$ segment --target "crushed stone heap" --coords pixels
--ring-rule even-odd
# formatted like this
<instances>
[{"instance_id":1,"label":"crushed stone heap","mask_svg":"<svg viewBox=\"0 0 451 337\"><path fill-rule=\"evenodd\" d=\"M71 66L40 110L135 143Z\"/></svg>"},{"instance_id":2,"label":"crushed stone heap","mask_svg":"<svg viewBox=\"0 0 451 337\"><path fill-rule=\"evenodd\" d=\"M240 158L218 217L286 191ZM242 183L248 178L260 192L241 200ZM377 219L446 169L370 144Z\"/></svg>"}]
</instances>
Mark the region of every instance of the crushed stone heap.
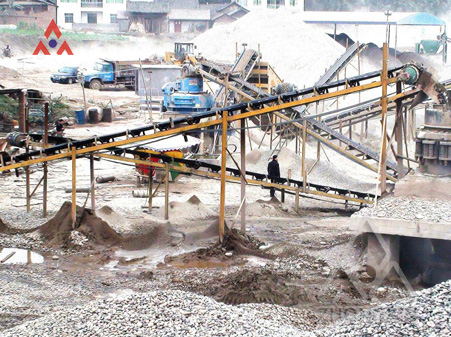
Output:
<instances>
[{"instance_id":1,"label":"crushed stone heap","mask_svg":"<svg viewBox=\"0 0 451 337\"><path fill-rule=\"evenodd\" d=\"M260 46L263 61L269 62L279 76L286 82L294 83L300 87L313 85L324 73L343 53L345 49L326 34L303 22L302 13L294 14L283 8L273 11L253 11L234 23L226 25L216 25L192 41L198 46L198 50L207 59L231 62L235 60L236 42L242 51L241 43L247 43L248 47L255 50Z\"/></svg>"},{"instance_id":2,"label":"crushed stone heap","mask_svg":"<svg viewBox=\"0 0 451 337\"><path fill-rule=\"evenodd\" d=\"M440 337L451 336L451 280L426 290L412 294L411 297L390 303L384 304L378 307L361 313L355 316L340 322L334 326L315 332L316 337L327 337L331 336L338 337L385 336Z\"/></svg>"},{"instance_id":3,"label":"crushed stone heap","mask_svg":"<svg viewBox=\"0 0 451 337\"><path fill-rule=\"evenodd\" d=\"M429 199L414 197L387 197L378 201L377 206L368 207L363 209L353 216L366 217L372 217L391 218L407 220L421 220L431 222L451 222L451 202L438 199Z\"/></svg>"}]
</instances>

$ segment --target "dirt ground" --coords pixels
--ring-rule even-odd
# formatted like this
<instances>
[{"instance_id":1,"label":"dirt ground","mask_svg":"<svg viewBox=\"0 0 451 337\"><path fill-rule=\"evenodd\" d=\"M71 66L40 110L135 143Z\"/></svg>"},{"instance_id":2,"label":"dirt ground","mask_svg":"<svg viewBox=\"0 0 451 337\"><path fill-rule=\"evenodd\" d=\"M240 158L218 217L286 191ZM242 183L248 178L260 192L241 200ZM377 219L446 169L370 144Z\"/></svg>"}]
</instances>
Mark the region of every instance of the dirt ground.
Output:
<instances>
[{"instance_id":1,"label":"dirt ground","mask_svg":"<svg viewBox=\"0 0 451 337\"><path fill-rule=\"evenodd\" d=\"M301 199L302 206L299 214L294 213L292 196L287 197L286 203L269 202L269 191L254 187L249 187L247 229L233 240L224 245L218 243L218 224L217 213L219 182L198 178L184 177L170 184L170 200L172 204L169 221L163 221L164 192L158 192L154 200L154 209L150 215L145 208L146 199L131 198L136 183L132 168L118 166L122 169L111 167L121 178L119 182L98 185L96 215L88 209L84 211L78 206L77 230L72 230L70 215L70 194L63 194L64 183L55 183L50 194L50 216L41 218L42 207L36 199L29 216L24 210L23 185L18 183L23 177L18 178L11 174L2 177L2 184L17 186L2 195L0 217L4 223L0 239L0 246L31 249L44 256L44 263L27 265L0 265L0 274L2 279L0 301L0 330L66 307L87 302L95 298L116 296L133 291L147 291L155 289L173 289L186 290L205 295L229 304L257 303L286 306L306 310L311 317L312 328L324 326L335 320L383 302L406 296L409 292L398 284L373 284L361 264L365 248L362 239L349 226L349 215L356 209L309 199ZM235 234L241 225L235 215L239 206L235 201L239 194L239 185L232 184L228 186L227 224ZM51 173L60 175L70 162L60 162L52 167ZM104 172L111 163L96 163L96 173ZM184 220L176 215L187 212L199 215ZM87 174L81 167L79 177L83 181ZM200 206L211 211L193 213ZM194 186L197 199L188 197ZM85 195L80 195L79 205L83 204ZM19 207L8 206L20 200ZM116 197L111 199L112 190Z\"/></svg>"},{"instance_id":2,"label":"dirt ground","mask_svg":"<svg viewBox=\"0 0 451 337\"><path fill-rule=\"evenodd\" d=\"M136 168L102 160L95 162L95 176L116 176L116 182L96 185L96 210L92 211L86 194L78 193L76 230L72 229L70 213L71 161L61 161L49 165L49 215L42 218L42 189L38 189L32 200L30 214L25 209L25 177L11 172L0 176L0 248L25 248L45 256L42 264L18 265L0 263L0 331L46 314L104 297L115 297L132 292L141 292L158 289L180 289L202 294L229 304L259 303L303 309L309 313L311 328L320 327L366 308L407 296L409 292L400 284L374 282L364 270L365 241L349 224L349 216L359 208L323 200L302 198L299 214L294 211L294 197L289 195L284 203L269 201L269 190L248 186L246 208L247 221L245 233L236 232L241 227L239 214L240 184L227 184L226 223L234 237L222 245L218 243L218 212L220 185L218 181L186 176L169 185L169 219L164 221L164 190L160 189L154 198L152 212L148 212L146 198L133 198L132 191L146 188L136 186ZM52 70L67 60L58 60L51 66L52 59L40 70L39 62L29 63L17 57L0 65L0 84L9 88L36 88L55 97L63 96L73 109L84 106L82 89L79 84L68 85L54 84L49 80ZM146 117L138 114L139 97L128 91L100 91L86 90L86 99L91 105L112 103L117 112L123 111L126 119L110 124L89 125L67 128L67 137L79 138L143 125ZM88 159L78 159L76 168L78 188L90 186ZM41 168L32 169L31 184L35 187L41 178Z\"/></svg>"}]
</instances>

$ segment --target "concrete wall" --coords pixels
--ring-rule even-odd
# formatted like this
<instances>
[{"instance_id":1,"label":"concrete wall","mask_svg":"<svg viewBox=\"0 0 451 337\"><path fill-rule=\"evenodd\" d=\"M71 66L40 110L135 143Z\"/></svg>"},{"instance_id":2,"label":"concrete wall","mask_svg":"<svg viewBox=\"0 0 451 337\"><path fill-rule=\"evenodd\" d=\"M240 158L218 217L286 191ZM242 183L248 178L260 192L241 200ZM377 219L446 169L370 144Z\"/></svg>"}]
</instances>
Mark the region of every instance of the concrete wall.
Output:
<instances>
[{"instance_id":1,"label":"concrete wall","mask_svg":"<svg viewBox=\"0 0 451 337\"><path fill-rule=\"evenodd\" d=\"M268 0L261 0L257 1L253 0L237 0L237 3L241 4L244 7L250 10L255 9L267 9L268 7ZM296 0L295 6L291 5L290 0L283 0L285 1L280 1L280 7L284 7L302 10L304 9L304 0Z\"/></svg>"},{"instance_id":2,"label":"concrete wall","mask_svg":"<svg viewBox=\"0 0 451 337\"><path fill-rule=\"evenodd\" d=\"M72 30L78 32L89 31L93 32L106 33L116 33L120 32L119 25L118 23L114 24L96 24L78 23L74 23L72 26Z\"/></svg>"},{"instance_id":3,"label":"concrete wall","mask_svg":"<svg viewBox=\"0 0 451 337\"><path fill-rule=\"evenodd\" d=\"M9 10L4 12L0 12L0 24L11 24L18 25L21 21L30 25L36 24L35 25L40 28L45 28L48 26L52 19L56 20L56 6L39 5L34 6L24 6L22 10Z\"/></svg>"},{"instance_id":4,"label":"concrete wall","mask_svg":"<svg viewBox=\"0 0 451 337\"><path fill-rule=\"evenodd\" d=\"M209 25L209 21L195 21L189 20L191 21L173 20L169 20L169 32L171 33L175 33L175 22L181 22L181 33L197 32L201 32L208 29ZM203 25L204 29L205 30L199 30L198 27Z\"/></svg>"},{"instance_id":5,"label":"concrete wall","mask_svg":"<svg viewBox=\"0 0 451 337\"><path fill-rule=\"evenodd\" d=\"M140 69L137 72L137 81L136 94L145 93L144 89L145 87L149 93L151 87L152 89L152 96L156 95L163 96L162 88L165 84L171 82L175 82L181 75L181 68L177 66L171 66L155 65L157 66L145 67L144 68L142 73ZM149 70L152 72L149 75Z\"/></svg>"},{"instance_id":6,"label":"concrete wall","mask_svg":"<svg viewBox=\"0 0 451 337\"><path fill-rule=\"evenodd\" d=\"M73 13L73 24L87 24L87 12L97 13L97 24L110 25L111 23L111 14L115 14L119 19L126 10L126 0L122 0L122 3L111 3L104 0L102 7L90 7L82 6L81 0L76 0L76 2L62 2L61 0L57 0L58 7L58 25L63 28L68 29L72 29L72 23L65 23L65 13ZM117 24L112 24L109 30L118 31ZM95 26L91 28L95 31ZM87 30L90 27L86 27Z\"/></svg>"}]
</instances>

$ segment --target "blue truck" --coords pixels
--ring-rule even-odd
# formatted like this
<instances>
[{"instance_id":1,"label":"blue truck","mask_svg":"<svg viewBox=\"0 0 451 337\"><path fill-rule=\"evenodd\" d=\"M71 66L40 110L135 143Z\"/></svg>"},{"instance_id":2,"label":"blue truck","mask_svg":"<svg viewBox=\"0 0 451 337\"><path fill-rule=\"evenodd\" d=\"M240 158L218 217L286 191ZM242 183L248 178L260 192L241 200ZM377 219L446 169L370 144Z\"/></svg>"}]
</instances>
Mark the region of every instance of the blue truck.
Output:
<instances>
[{"instance_id":1,"label":"blue truck","mask_svg":"<svg viewBox=\"0 0 451 337\"><path fill-rule=\"evenodd\" d=\"M135 83L137 67L132 64L140 63L137 61L114 61L102 59L95 64L93 70L87 73L82 75L83 82L85 87L95 90L99 90L103 87L109 85L117 86L121 85L130 90L135 90Z\"/></svg>"}]
</instances>

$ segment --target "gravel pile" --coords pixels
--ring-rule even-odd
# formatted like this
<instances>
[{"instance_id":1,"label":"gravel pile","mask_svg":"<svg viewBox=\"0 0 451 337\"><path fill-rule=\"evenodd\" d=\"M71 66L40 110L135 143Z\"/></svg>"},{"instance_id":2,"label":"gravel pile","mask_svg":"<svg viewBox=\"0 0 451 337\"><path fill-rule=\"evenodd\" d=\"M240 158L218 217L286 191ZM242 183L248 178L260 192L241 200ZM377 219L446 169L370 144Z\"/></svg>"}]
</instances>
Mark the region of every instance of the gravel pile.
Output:
<instances>
[{"instance_id":1,"label":"gravel pile","mask_svg":"<svg viewBox=\"0 0 451 337\"><path fill-rule=\"evenodd\" d=\"M256 317L254 310L250 311L241 307L235 307L219 303L207 297L197 295L192 293L179 291L160 291L141 294L133 294L122 298L98 300L86 305L55 313L2 332L2 337L17 336L23 337L31 336L172 336L287 336L299 336L302 332L295 328L281 324L275 320Z\"/></svg>"},{"instance_id":2,"label":"gravel pile","mask_svg":"<svg viewBox=\"0 0 451 337\"><path fill-rule=\"evenodd\" d=\"M49 214L46 219L42 217L42 210L32 209L29 213L25 210L21 209L16 209L10 208L12 209L0 211L0 218L7 224L11 227L15 229L26 230L34 229L40 226L53 216L53 214Z\"/></svg>"},{"instance_id":3,"label":"gravel pile","mask_svg":"<svg viewBox=\"0 0 451 337\"><path fill-rule=\"evenodd\" d=\"M384 304L376 308L361 313L349 319L344 320L332 327L327 328L314 332L317 337L327 337L331 336L338 337L385 336L446 337L451 336L451 280L429 289L413 294L408 298L390 303Z\"/></svg>"},{"instance_id":4,"label":"gravel pile","mask_svg":"<svg viewBox=\"0 0 451 337\"><path fill-rule=\"evenodd\" d=\"M379 200L376 207L363 208L360 212L354 214L353 216L366 216L386 218L393 218L407 220L419 220L431 222L451 222L451 202L438 199L428 199L412 197L392 197Z\"/></svg>"},{"instance_id":5,"label":"gravel pile","mask_svg":"<svg viewBox=\"0 0 451 337\"><path fill-rule=\"evenodd\" d=\"M261 319L275 321L281 324L294 327L301 330L312 330L316 328L320 325L324 326L327 324L321 324L324 320L324 318L319 316L308 310L299 309L292 307L288 307L277 305L261 303L253 303L249 304L242 304L237 307L243 308L256 318Z\"/></svg>"}]
</instances>

